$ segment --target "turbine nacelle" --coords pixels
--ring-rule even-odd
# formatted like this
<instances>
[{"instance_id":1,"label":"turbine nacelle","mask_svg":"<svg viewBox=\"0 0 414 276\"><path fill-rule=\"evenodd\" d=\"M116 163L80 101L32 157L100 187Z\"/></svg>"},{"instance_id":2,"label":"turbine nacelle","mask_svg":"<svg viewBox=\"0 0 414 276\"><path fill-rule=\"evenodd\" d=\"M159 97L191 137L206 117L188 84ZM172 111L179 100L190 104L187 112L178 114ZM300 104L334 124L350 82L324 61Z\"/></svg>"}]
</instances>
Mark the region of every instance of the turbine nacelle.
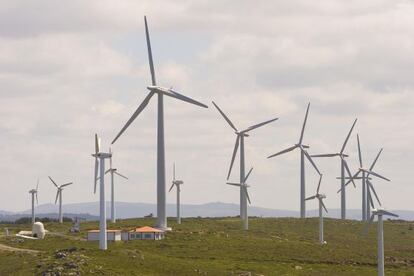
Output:
<instances>
[{"instance_id":1,"label":"turbine nacelle","mask_svg":"<svg viewBox=\"0 0 414 276\"><path fill-rule=\"evenodd\" d=\"M93 157L100 158L108 158L112 157L112 154L111 153L97 152L99 153L91 154Z\"/></svg>"},{"instance_id":2,"label":"turbine nacelle","mask_svg":"<svg viewBox=\"0 0 414 276\"><path fill-rule=\"evenodd\" d=\"M171 182L175 185L181 185L185 183L181 180L175 180Z\"/></svg>"},{"instance_id":3,"label":"turbine nacelle","mask_svg":"<svg viewBox=\"0 0 414 276\"><path fill-rule=\"evenodd\" d=\"M246 133L242 131L238 132L240 131L235 131L234 133L239 136L248 137L249 137L249 134Z\"/></svg>"},{"instance_id":4,"label":"turbine nacelle","mask_svg":"<svg viewBox=\"0 0 414 276\"><path fill-rule=\"evenodd\" d=\"M317 194L316 197L320 199L325 199L326 197L326 195L324 194Z\"/></svg>"},{"instance_id":5,"label":"turbine nacelle","mask_svg":"<svg viewBox=\"0 0 414 276\"><path fill-rule=\"evenodd\" d=\"M172 88L165 88L160 86L150 85L151 86L147 86L147 89L154 93L163 93L172 91Z\"/></svg>"}]
</instances>

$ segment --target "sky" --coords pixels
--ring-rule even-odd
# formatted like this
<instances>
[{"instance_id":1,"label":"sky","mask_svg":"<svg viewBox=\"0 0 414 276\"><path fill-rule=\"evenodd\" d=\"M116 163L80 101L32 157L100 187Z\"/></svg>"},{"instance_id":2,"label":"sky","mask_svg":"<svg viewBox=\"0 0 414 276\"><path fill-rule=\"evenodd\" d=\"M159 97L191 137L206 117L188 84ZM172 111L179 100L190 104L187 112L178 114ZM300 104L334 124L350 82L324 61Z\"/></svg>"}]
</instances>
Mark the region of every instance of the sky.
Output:
<instances>
[{"instance_id":1,"label":"sky","mask_svg":"<svg viewBox=\"0 0 414 276\"><path fill-rule=\"evenodd\" d=\"M165 98L165 130L167 189L172 181L172 164L176 163L177 177L184 181L181 194L183 203L239 202L239 193L236 187L225 184L235 140L234 132L211 104L213 99L240 129L276 117L280 119L251 132L245 143L247 169L255 167L249 180L252 205L277 209L299 210L299 175L300 155L297 151L271 159L266 157L298 142L307 103L311 103L304 139L311 154L338 152L354 120L359 118L346 149L352 173L358 169L356 133L360 135L364 165L368 167L381 147L385 149L374 169L392 181L372 180L385 208L392 210L400 209L413 210L414 120L414 29L414 2L385 0L349 1L334 0L326 1L229 1L225 0L177 1L58 1L46 0L34 1L2 0L0 7L0 175L0 210L19 211L30 208L29 190L35 187L39 177L39 204L54 202L56 190L46 176L51 176L58 183L75 182L63 192L63 203L98 201L98 193L93 195L93 168L94 134L98 132L105 150L147 94L150 78L144 30L144 14L148 17L157 80L160 85L172 88L210 106L207 110L170 98ZM113 165L130 180L116 179L116 201L156 203L156 97L147 107L113 146ZM314 160L324 176L321 189L327 196L325 203L328 208L340 208L339 186L340 160L326 158ZM354 209L361 207L361 183L357 182L357 188L347 187L347 207ZM315 194L318 176L307 162L306 196ZM237 157L230 180L237 182L239 166ZM167 195L168 202L175 202L175 192ZM317 202L308 202L307 209L317 208ZM107 178L107 196L109 200L109 178Z\"/></svg>"}]
</instances>

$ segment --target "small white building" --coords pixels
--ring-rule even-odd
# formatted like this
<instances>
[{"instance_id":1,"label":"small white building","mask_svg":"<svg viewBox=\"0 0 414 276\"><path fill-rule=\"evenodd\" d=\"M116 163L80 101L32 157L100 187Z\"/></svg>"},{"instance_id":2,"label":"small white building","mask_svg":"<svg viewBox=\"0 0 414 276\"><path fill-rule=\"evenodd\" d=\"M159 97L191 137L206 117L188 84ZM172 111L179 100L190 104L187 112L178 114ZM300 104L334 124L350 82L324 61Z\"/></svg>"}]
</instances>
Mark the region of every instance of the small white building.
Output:
<instances>
[{"instance_id":1,"label":"small white building","mask_svg":"<svg viewBox=\"0 0 414 276\"><path fill-rule=\"evenodd\" d=\"M138 240L136 239L143 240L160 240L164 238L166 233L162 230L147 226L143 227L137 228L128 232L123 232L122 235L122 240Z\"/></svg>"},{"instance_id":2,"label":"small white building","mask_svg":"<svg viewBox=\"0 0 414 276\"><path fill-rule=\"evenodd\" d=\"M110 241L121 241L121 230L107 230L107 240ZM100 231L98 230L89 230L87 233L87 240L90 241L99 241L99 235Z\"/></svg>"}]
</instances>

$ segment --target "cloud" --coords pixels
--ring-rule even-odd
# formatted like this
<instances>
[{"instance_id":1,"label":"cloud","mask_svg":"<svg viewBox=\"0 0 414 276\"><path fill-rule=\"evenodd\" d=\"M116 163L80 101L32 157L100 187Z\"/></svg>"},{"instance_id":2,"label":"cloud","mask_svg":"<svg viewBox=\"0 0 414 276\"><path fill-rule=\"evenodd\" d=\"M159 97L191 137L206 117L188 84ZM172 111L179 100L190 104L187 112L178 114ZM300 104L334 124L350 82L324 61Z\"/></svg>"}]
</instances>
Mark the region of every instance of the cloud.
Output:
<instances>
[{"instance_id":1,"label":"cloud","mask_svg":"<svg viewBox=\"0 0 414 276\"><path fill-rule=\"evenodd\" d=\"M413 161L410 141L414 139L412 107L414 100L412 73L414 66L413 57L414 33L413 4L408 1L303 1L263 1L256 3L247 1L207 1L101 1L97 2L44 0L31 3L20 1L5 1L0 10L0 135L0 142L4 147L0 159L4 185L13 186L0 199L0 209L20 210L29 206L27 191L41 177L40 202L54 201L54 190L45 177L50 174L61 180L74 180L75 184L65 197L68 202L98 200L91 194L93 135L99 132L105 149L146 95L150 80L142 16L148 16L158 83L178 90L183 94L210 105L210 109L204 109L170 98L165 99L165 126L167 179L171 178L171 164L175 161L186 184L182 191L189 202L228 201L238 202L238 193L224 186L235 138L234 133L210 103L215 100L240 129L271 118L279 117L278 121L252 132L246 143L246 167L255 167L251 182L254 205L274 208L297 209L299 204L299 154L295 153L268 160L267 156L297 142L307 103L312 102L305 137L313 153L338 151L353 120L358 117L355 131L361 135L364 157L368 163L382 146L384 151L377 170L392 179L392 183L377 183L381 198L389 207L412 209L408 195L413 193L410 165ZM115 155L114 162L130 179L130 183L117 187L118 200L154 202L156 197L156 140L157 100L155 96L113 148ZM339 166L334 160L316 160L325 175L323 186L329 208L339 207L337 194ZM357 167L355 138L353 134L347 149L351 155L350 164L354 171ZM348 203L351 208L359 208L360 190L349 190ZM316 188L317 180L311 167L307 167L308 180L307 195ZM237 179L238 161L231 177Z\"/></svg>"}]
</instances>

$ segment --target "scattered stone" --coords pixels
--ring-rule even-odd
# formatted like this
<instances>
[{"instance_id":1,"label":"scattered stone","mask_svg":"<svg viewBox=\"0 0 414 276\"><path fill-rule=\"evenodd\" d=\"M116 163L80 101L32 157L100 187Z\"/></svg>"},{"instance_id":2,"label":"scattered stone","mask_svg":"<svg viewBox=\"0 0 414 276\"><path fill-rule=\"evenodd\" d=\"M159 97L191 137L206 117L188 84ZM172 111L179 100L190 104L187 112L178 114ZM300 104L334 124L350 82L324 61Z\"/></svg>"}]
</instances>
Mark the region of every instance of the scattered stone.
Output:
<instances>
[{"instance_id":1,"label":"scattered stone","mask_svg":"<svg viewBox=\"0 0 414 276\"><path fill-rule=\"evenodd\" d=\"M74 269L78 268L78 265L76 263L72 262L68 262L64 264L65 267L69 269Z\"/></svg>"},{"instance_id":2,"label":"scattered stone","mask_svg":"<svg viewBox=\"0 0 414 276\"><path fill-rule=\"evenodd\" d=\"M295 266L295 270L302 270L303 269L302 266Z\"/></svg>"},{"instance_id":3,"label":"scattered stone","mask_svg":"<svg viewBox=\"0 0 414 276\"><path fill-rule=\"evenodd\" d=\"M57 251L59 252L56 252L55 256L57 259L66 258L67 255L63 252Z\"/></svg>"}]
</instances>

